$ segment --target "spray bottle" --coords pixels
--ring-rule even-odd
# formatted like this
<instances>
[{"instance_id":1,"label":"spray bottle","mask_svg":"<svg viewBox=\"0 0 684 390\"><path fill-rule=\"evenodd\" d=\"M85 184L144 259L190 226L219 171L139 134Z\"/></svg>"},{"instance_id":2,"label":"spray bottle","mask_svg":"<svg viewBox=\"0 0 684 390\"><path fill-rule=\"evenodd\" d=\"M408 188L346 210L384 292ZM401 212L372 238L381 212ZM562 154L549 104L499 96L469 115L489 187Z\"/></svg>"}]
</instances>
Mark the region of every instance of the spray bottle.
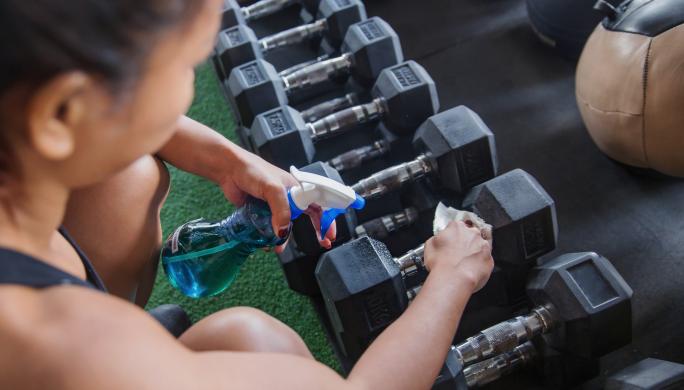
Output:
<instances>
[{"instance_id":1,"label":"spray bottle","mask_svg":"<svg viewBox=\"0 0 684 390\"><path fill-rule=\"evenodd\" d=\"M188 222L177 228L164 244L161 254L163 267L171 284L185 295L196 298L216 295L227 289L233 282L247 257L259 248L270 247L283 244L288 238L280 238L274 233L271 222L271 211L265 201L249 197L245 204L224 220L211 222L200 219ZM324 237L337 216L346 212L347 208L362 209L365 205L365 200L356 194L351 188L329 178L314 174L303 172L291 167L291 173L299 184L289 189L287 194L291 213L291 220L298 218L311 207L320 210L320 236Z\"/></svg>"}]
</instances>

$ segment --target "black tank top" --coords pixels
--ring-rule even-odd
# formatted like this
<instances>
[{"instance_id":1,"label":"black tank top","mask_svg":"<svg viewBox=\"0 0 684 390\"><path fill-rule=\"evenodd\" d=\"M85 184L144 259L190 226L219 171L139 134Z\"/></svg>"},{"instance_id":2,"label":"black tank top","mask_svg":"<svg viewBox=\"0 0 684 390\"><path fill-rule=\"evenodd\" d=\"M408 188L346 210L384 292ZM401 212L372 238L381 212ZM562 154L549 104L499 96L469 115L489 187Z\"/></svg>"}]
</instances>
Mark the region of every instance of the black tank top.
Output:
<instances>
[{"instance_id":1,"label":"black tank top","mask_svg":"<svg viewBox=\"0 0 684 390\"><path fill-rule=\"evenodd\" d=\"M8 249L0 248L0 284L11 284L22 285L35 288L46 288L65 284L81 286L95 289L103 292L107 292L104 284L87 257L63 227L58 230L62 235L77 252L86 270L87 280L83 280L75 276L58 269L44 262L30 256Z\"/></svg>"},{"instance_id":2,"label":"black tank top","mask_svg":"<svg viewBox=\"0 0 684 390\"><path fill-rule=\"evenodd\" d=\"M64 228L60 228L59 232L77 252L85 268L87 277L85 281L33 257L8 249L0 248L0 284L7 284L20 285L40 289L63 285L72 285L95 289L103 292L107 292L103 282L95 270L92 264L84 253ZM177 305L163 305L149 311L152 316L174 336L178 337L193 324L184 309Z\"/></svg>"}]
</instances>

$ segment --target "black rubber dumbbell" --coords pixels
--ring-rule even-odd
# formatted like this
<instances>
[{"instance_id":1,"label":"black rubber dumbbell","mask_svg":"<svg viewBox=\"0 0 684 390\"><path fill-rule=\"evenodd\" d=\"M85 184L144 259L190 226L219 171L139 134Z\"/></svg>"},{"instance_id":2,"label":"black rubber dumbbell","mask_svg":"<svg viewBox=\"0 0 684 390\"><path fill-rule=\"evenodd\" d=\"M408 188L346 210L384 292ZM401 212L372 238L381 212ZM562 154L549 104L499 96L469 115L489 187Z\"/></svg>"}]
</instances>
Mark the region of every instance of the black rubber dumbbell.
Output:
<instances>
[{"instance_id":1,"label":"black rubber dumbbell","mask_svg":"<svg viewBox=\"0 0 684 390\"><path fill-rule=\"evenodd\" d=\"M320 0L260 0L242 8L236 0L223 0L221 28L224 29L240 24L246 25L249 22L260 19L280 11L288 7L299 4L312 15L316 15Z\"/></svg>"},{"instance_id":2,"label":"black rubber dumbbell","mask_svg":"<svg viewBox=\"0 0 684 390\"><path fill-rule=\"evenodd\" d=\"M426 186L412 192L420 194L411 206L394 213L379 217L362 224L357 224L357 218L354 212L350 211L336 220L338 231L337 239L332 246L336 247L356 237L367 236L379 239L386 238L388 246L398 248L397 253L401 253L408 244L409 248L424 240L419 237L430 237L432 219L429 212L436 207L437 200ZM290 288L298 293L310 296L320 296L320 291L313 272L323 251L316 238L317 234L312 225L305 220L296 220L293 224L291 238L288 245L283 252L277 255ZM315 173L336 179L340 177L325 163L315 163L307 166L307 170L315 169ZM411 241L407 244L399 237L392 237L403 230L407 230L404 235L410 237ZM416 272L409 278L424 278L423 274ZM428 226L417 226L421 222L427 222ZM423 280L419 279L416 283Z\"/></svg>"},{"instance_id":3,"label":"black rubber dumbbell","mask_svg":"<svg viewBox=\"0 0 684 390\"><path fill-rule=\"evenodd\" d=\"M316 159L316 142L341 135L364 124L380 120L391 130L398 134L409 134L415 131L418 126L439 110L439 102L434 82L425 69L416 62L409 61L386 69L380 74L371 92L373 100L366 104L350 107L329 115L311 123L306 123L299 112L288 106L280 107L258 115L255 120L250 132L255 151L266 160L284 169L292 165L298 166L310 163Z\"/></svg>"},{"instance_id":4,"label":"black rubber dumbbell","mask_svg":"<svg viewBox=\"0 0 684 390\"><path fill-rule=\"evenodd\" d=\"M418 182L423 178L432 174L437 175L441 186L460 194L494 177L497 171L497 160L493 134L474 112L462 105L432 116L417 130L414 141L424 152L415 160L385 169L359 181L351 186L361 196L368 199L378 198L395 191L404 186ZM320 253L320 248L314 240L307 244L299 238L298 231L294 228L292 233L303 252L311 254ZM471 200L466 204L470 207L481 203L477 195L484 190L480 189L468 196ZM542 188L534 179L522 180L521 188L532 188L532 184L536 183L535 188ZM541 189L544 204L554 205L547 194ZM330 167L325 174L330 174L339 178L339 174ZM521 176L511 172L505 180L513 179ZM494 181L491 185L494 191L507 191L499 188ZM517 216L510 213L510 221L516 221ZM538 253L530 250L530 255ZM494 209L492 204L486 206ZM540 198L529 198L536 201ZM303 233L302 237L309 236Z\"/></svg>"},{"instance_id":5,"label":"black rubber dumbbell","mask_svg":"<svg viewBox=\"0 0 684 390\"><path fill-rule=\"evenodd\" d=\"M467 196L477 200L468 207L492 226L493 244L493 255L498 267L498 277L492 277L483 289L474 296L480 295L480 303L503 304L502 299L509 300L514 296L525 294L525 284L516 287L521 291L513 291L507 272L512 267L527 266L528 273L537 258L555 249L557 238L557 222L554 203L537 181L527 173L518 169L497 177L482 185L486 190L477 187L472 190L473 194L489 193L487 197ZM354 296L353 291L364 291L363 296L399 297L386 300L391 303L389 309L382 311L387 315L386 323L378 320L372 329L387 325L402 313L404 306L404 299L412 284L407 282L407 276L425 269L421 266L422 250L421 246L396 259L382 257L387 249L385 245L366 237L357 239L325 253L320 260L315 275L325 300L336 306L339 299L339 313L330 315L348 316L350 312L355 313L363 297ZM368 312L350 315L349 323L344 332L351 333L351 339L367 339L378 334L354 321L360 321L359 316L369 316ZM534 241L534 246L543 250L527 254L525 248L530 248L529 241ZM531 228L539 231L532 236L523 233ZM349 286L350 290L338 290L343 286ZM369 262L371 254L374 260Z\"/></svg>"},{"instance_id":6,"label":"black rubber dumbbell","mask_svg":"<svg viewBox=\"0 0 684 390\"><path fill-rule=\"evenodd\" d=\"M600 357L631 342L631 304L632 290L607 259L591 252L562 255L533 269L528 286L528 295L533 305L530 314L514 318L491 327L455 346L458 360L465 366L511 350L520 344L542 335L560 351L566 354L585 357ZM329 316L333 324L336 338L346 356L355 361L375 337L398 317L419 292L419 286L407 291L401 279L402 263L391 258L383 244L369 239L358 239L325 254L319 263L316 272ZM338 258L344 251L347 259ZM370 283L381 287L367 288Z\"/></svg>"},{"instance_id":7,"label":"black rubber dumbbell","mask_svg":"<svg viewBox=\"0 0 684 390\"><path fill-rule=\"evenodd\" d=\"M343 43L340 56L310 65L285 75L278 73L272 65L263 60L256 60L234 68L225 82L225 86L236 115L243 125L250 126L258 114L289 103L289 97L315 86L334 80L351 77L362 86L370 87L383 69L403 62L403 56L399 39L395 31L383 20L377 17L373 17L349 27Z\"/></svg>"},{"instance_id":8,"label":"black rubber dumbbell","mask_svg":"<svg viewBox=\"0 0 684 390\"><path fill-rule=\"evenodd\" d=\"M369 200L396 190L408 183L427 177L438 187L460 194L477 185L495 176L498 168L498 161L493 133L475 112L464 106L459 106L432 116L417 129L413 141L414 149L420 154L414 160L385 169L357 182L353 187L358 194Z\"/></svg>"},{"instance_id":9,"label":"black rubber dumbbell","mask_svg":"<svg viewBox=\"0 0 684 390\"><path fill-rule=\"evenodd\" d=\"M259 39L251 28L243 24L238 25L219 32L216 54L219 60L224 74L229 74L235 67L257 59L263 59L263 55L274 50L321 38L326 40L328 46L335 49L339 49L347 31L351 25L367 18L364 4L359 0L321 0L317 21L296 27Z\"/></svg>"}]
</instances>

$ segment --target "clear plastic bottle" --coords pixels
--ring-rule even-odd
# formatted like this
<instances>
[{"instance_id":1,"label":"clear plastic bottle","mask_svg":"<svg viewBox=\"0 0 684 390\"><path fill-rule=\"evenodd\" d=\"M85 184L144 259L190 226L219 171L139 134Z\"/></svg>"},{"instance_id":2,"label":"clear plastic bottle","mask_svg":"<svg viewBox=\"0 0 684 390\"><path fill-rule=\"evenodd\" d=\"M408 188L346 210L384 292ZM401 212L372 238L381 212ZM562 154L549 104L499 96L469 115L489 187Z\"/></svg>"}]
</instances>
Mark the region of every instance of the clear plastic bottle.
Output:
<instances>
[{"instance_id":1,"label":"clear plastic bottle","mask_svg":"<svg viewBox=\"0 0 684 390\"><path fill-rule=\"evenodd\" d=\"M283 238L277 237L272 228L272 214L267 202L250 197L245 204L226 219L216 222L208 222L202 219L191 221L182 225L168 238L163 247L161 255L163 267L171 284L185 295L196 298L216 295L227 289L234 281L247 257L259 248L276 246L284 243L289 233ZM287 193L292 221L314 206L320 211L316 216L320 218L320 237L324 237L335 217L346 212L347 208L362 209L366 202L350 188L329 178L301 171L291 166L290 172L300 184L289 189Z\"/></svg>"},{"instance_id":2,"label":"clear plastic bottle","mask_svg":"<svg viewBox=\"0 0 684 390\"><path fill-rule=\"evenodd\" d=\"M201 219L188 222L182 225L168 238L163 247L161 256L163 267L171 284L185 295L196 298L216 295L228 288L234 281L247 257L260 248L281 245L287 238L279 238L273 231L271 223L271 211L265 202L251 197L246 204L222 221L210 222Z\"/></svg>"}]
</instances>

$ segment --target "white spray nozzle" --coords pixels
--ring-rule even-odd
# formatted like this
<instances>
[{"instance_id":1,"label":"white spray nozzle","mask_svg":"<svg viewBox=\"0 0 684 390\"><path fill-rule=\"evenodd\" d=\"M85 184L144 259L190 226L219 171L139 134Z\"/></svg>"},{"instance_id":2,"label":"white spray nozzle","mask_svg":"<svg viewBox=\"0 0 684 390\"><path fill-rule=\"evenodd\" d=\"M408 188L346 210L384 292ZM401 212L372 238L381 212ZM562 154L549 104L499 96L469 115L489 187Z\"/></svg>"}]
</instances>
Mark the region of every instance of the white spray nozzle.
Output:
<instances>
[{"instance_id":1,"label":"white spray nozzle","mask_svg":"<svg viewBox=\"0 0 684 390\"><path fill-rule=\"evenodd\" d=\"M299 186L290 189L290 196L298 208L305 211L310 205L315 204L319 206L324 210L329 209L345 209L351 205L356 199L356 194L353 189L329 178L311 173L303 172L292 166L289 171L299 183Z\"/></svg>"}]
</instances>

